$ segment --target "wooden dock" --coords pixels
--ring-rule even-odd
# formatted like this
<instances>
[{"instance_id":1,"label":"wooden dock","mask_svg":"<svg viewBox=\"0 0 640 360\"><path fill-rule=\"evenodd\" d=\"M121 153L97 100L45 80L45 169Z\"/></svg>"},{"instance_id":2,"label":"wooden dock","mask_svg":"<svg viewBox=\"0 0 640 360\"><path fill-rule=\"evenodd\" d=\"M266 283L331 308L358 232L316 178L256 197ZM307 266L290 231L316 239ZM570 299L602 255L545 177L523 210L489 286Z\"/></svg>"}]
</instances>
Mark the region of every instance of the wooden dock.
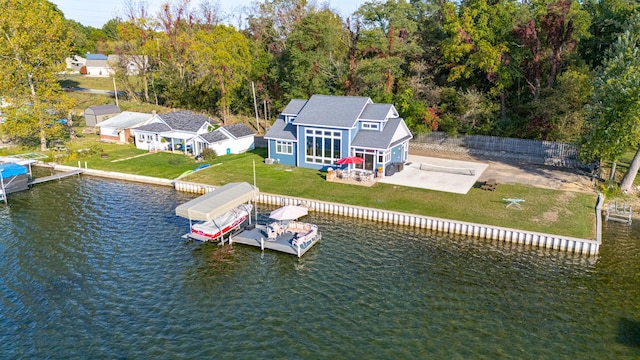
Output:
<instances>
[{"instance_id":1,"label":"wooden dock","mask_svg":"<svg viewBox=\"0 0 640 360\"><path fill-rule=\"evenodd\" d=\"M296 246L292 245L293 234L285 232L274 239L268 239L266 227L265 225L257 225L252 229L248 229L241 232L237 235L230 237L229 242L259 247L263 250L268 249L295 255L301 257L319 241L321 240L321 235L320 231L315 238L308 244L305 246Z\"/></svg>"},{"instance_id":2,"label":"wooden dock","mask_svg":"<svg viewBox=\"0 0 640 360\"><path fill-rule=\"evenodd\" d=\"M32 179L29 183L29 185L33 185L42 183L55 180L60 180L60 179L72 176L81 174L83 171L82 169L78 169L76 170L72 170L55 174L49 176L41 177L34 179Z\"/></svg>"}]
</instances>

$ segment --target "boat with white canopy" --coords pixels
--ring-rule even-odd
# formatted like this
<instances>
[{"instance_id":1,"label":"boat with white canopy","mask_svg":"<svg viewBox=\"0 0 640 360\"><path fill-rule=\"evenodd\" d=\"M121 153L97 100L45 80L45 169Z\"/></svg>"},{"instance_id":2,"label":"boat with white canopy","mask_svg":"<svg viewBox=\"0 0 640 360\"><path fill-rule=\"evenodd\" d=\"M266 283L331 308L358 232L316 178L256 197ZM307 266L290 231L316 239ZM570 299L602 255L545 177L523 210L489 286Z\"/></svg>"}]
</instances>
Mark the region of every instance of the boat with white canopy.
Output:
<instances>
[{"instance_id":1,"label":"boat with white canopy","mask_svg":"<svg viewBox=\"0 0 640 360\"><path fill-rule=\"evenodd\" d=\"M251 211L254 207L249 203L254 200L258 193L258 188L245 182L238 182L225 185L176 207L176 215L189 219L190 223L190 232L185 236L200 241L215 241L222 240L225 235L240 227L247 220L251 225Z\"/></svg>"}]
</instances>

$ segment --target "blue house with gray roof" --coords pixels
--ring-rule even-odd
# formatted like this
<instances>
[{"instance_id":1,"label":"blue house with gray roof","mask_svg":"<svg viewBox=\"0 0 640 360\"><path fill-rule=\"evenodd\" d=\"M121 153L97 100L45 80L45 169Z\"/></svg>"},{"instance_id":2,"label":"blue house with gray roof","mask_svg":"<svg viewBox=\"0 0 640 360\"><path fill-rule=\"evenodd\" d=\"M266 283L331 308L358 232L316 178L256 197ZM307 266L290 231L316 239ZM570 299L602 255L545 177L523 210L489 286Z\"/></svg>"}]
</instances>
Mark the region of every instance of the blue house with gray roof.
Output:
<instances>
[{"instance_id":1,"label":"blue house with gray roof","mask_svg":"<svg viewBox=\"0 0 640 360\"><path fill-rule=\"evenodd\" d=\"M356 156L364 159L364 163L355 165L356 168L374 171L380 168L386 168L389 164L407 161L409 141L413 136L393 105L389 104L375 104L369 97L314 95L308 100L293 99L285 108L264 137L268 142L268 157L279 163L293 166L325 170L330 167L335 167L336 160L349 156Z\"/></svg>"}]
</instances>

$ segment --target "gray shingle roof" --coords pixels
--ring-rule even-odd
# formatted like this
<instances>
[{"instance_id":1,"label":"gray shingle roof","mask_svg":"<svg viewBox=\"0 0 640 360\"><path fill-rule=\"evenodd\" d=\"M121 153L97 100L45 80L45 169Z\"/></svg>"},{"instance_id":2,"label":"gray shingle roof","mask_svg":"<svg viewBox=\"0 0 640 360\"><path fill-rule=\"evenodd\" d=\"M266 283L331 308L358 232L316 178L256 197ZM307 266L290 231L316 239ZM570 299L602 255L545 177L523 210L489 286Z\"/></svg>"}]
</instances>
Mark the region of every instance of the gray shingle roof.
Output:
<instances>
[{"instance_id":1,"label":"gray shingle roof","mask_svg":"<svg viewBox=\"0 0 640 360\"><path fill-rule=\"evenodd\" d=\"M255 135L255 132L243 123L238 123L236 124L229 125L227 126L222 127L236 138L247 137L245 136Z\"/></svg>"},{"instance_id":2,"label":"gray shingle roof","mask_svg":"<svg viewBox=\"0 0 640 360\"><path fill-rule=\"evenodd\" d=\"M169 132L172 130L170 127L163 123L157 122L145 125L136 128L136 131L143 131L156 133L160 133Z\"/></svg>"},{"instance_id":3,"label":"gray shingle roof","mask_svg":"<svg viewBox=\"0 0 640 360\"><path fill-rule=\"evenodd\" d=\"M367 105L362 113L359 118L366 120L385 120L390 111L394 107L390 104L374 104L372 103ZM397 117L399 115L394 111L393 117Z\"/></svg>"},{"instance_id":4,"label":"gray shingle roof","mask_svg":"<svg viewBox=\"0 0 640 360\"><path fill-rule=\"evenodd\" d=\"M307 100L296 99L292 99L282 112L282 114L287 115L297 115L307 102Z\"/></svg>"},{"instance_id":5,"label":"gray shingle roof","mask_svg":"<svg viewBox=\"0 0 640 360\"><path fill-rule=\"evenodd\" d=\"M120 113L121 111L118 106L114 105L98 105L96 106L91 106L86 109L85 112L88 110L92 111L95 115L102 115L109 114Z\"/></svg>"},{"instance_id":6,"label":"gray shingle roof","mask_svg":"<svg viewBox=\"0 0 640 360\"><path fill-rule=\"evenodd\" d=\"M264 137L264 139L272 139L279 140L296 141L295 128L292 124L288 124L282 119L277 119L272 125L267 132Z\"/></svg>"},{"instance_id":7,"label":"gray shingle roof","mask_svg":"<svg viewBox=\"0 0 640 360\"><path fill-rule=\"evenodd\" d=\"M90 67L107 67L108 65L108 63L106 59L104 60L94 60L88 59L85 64L85 66Z\"/></svg>"},{"instance_id":8,"label":"gray shingle roof","mask_svg":"<svg viewBox=\"0 0 640 360\"><path fill-rule=\"evenodd\" d=\"M360 147L384 150L404 141L412 138L412 135L405 126L401 126L404 124L404 120L400 118L392 118L394 119L389 119L385 127L382 131L372 130L359 130L351 144L352 147ZM398 130L404 132L400 134L400 138L394 141L394 136Z\"/></svg>"},{"instance_id":9,"label":"gray shingle roof","mask_svg":"<svg viewBox=\"0 0 640 360\"><path fill-rule=\"evenodd\" d=\"M365 108L367 104L371 103L370 99L366 97L334 96L324 95L313 95L299 112L294 122L298 125L321 126L336 128L352 128Z\"/></svg>"},{"instance_id":10,"label":"gray shingle roof","mask_svg":"<svg viewBox=\"0 0 640 360\"><path fill-rule=\"evenodd\" d=\"M205 123L216 124L217 122L210 118L206 116L198 114L195 114L190 111L181 111L177 112L173 112L164 114L157 115L172 129L175 130L193 132L197 132Z\"/></svg>"},{"instance_id":11,"label":"gray shingle roof","mask_svg":"<svg viewBox=\"0 0 640 360\"><path fill-rule=\"evenodd\" d=\"M214 143L227 140L230 138L223 133L224 132L218 131L215 131L204 134L200 136L210 144Z\"/></svg>"}]
</instances>

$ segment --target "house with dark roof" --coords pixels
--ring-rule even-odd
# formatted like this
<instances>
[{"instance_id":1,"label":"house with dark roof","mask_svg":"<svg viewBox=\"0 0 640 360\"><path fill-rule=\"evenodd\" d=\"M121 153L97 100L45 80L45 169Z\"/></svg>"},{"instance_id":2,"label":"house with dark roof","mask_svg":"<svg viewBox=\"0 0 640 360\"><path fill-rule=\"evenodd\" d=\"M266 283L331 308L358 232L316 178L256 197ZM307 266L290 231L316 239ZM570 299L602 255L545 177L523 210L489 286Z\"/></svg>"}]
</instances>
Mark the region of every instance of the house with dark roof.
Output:
<instances>
[{"instance_id":1,"label":"house with dark roof","mask_svg":"<svg viewBox=\"0 0 640 360\"><path fill-rule=\"evenodd\" d=\"M196 143L196 148L212 148L218 155L233 154L237 154L252 150L255 148L255 142L254 140L255 132L244 124L239 123L221 127L211 132L200 135L201 136L193 141Z\"/></svg>"},{"instance_id":2,"label":"house with dark roof","mask_svg":"<svg viewBox=\"0 0 640 360\"><path fill-rule=\"evenodd\" d=\"M162 114L154 114L153 118L145 125L138 127L134 130L136 147L142 149L151 151L176 150L193 153L195 155L199 154L202 150L197 148L194 140L200 135L205 134L212 131L219 126L218 122L204 115L192 113L191 111L181 111Z\"/></svg>"},{"instance_id":3,"label":"house with dark roof","mask_svg":"<svg viewBox=\"0 0 640 360\"><path fill-rule=\"evenodd\" d=\"M408 157L409 141L413 136L393 105L389 104L376 104L368 97L314 95L308 100L293 99L285 108L264 137L268 142L268 157L274 161L287 165L324 170L338 166L335 161L348 156L363 157L363 163L354 165L356 168L373 171L390 165L397 162L405 162Z\"/></svg>"},{"instance_id":4,"label":"house with dark roof","mask_svg":"<svg viewBox=\"0 0 640 360\"><path fill-rule=\"evenodd\" d=\"M152 118L143 125L133 129L136 148L152 151L178 150L198 156L205 148L211 148L219 155L240 153L254 149L254 131L243 124L235 124L221 127L218 122L206 116L186 111L181 111L163 114L153 114Z\"/></svg>"}]
</instances>

